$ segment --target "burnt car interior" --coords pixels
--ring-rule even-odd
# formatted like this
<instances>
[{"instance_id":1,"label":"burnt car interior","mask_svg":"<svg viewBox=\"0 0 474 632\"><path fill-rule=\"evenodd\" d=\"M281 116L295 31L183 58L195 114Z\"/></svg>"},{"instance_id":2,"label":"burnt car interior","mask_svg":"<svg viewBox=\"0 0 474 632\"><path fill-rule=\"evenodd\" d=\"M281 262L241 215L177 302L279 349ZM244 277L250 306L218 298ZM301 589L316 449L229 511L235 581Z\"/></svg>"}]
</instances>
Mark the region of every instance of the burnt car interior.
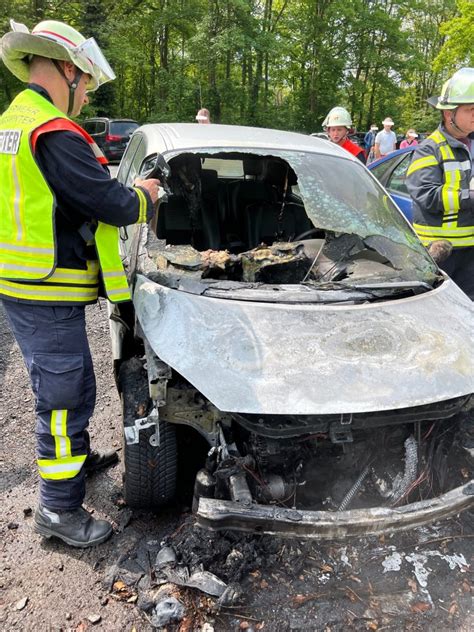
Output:
<instances>
[{"instance_id":1,"label":"burnt car interior","mask_svg":"<svg viewBox=\"0 0 474 632\"><path fill-rule=\"evenodd\" d=\"M276 241L291 242L314 227L307 215L301 197L293 192L297 179L295 172L285 161L270 156L264 157L228 153L224 155L227 160L242 161L242 178L220 177L217 170L204 168L206 155L182 154L170 160L171 176L169 183L172 194L167 201L160 205L155 228L156 235L172 245L190 244L199 251L210 249L239 253L253 248L262 243L269 245ZM212 158L224 157L218 154Z\"/></svg>"},{"instance_id":2,"label":"burnt car interior","mask_svg":"<svg viewBox=\"0 0 474 632\"><path fill-rule=\"evenodd\" d=\"M332 285L324 289L334 289L334 284L346 280L384 283L388 281L399 285L382 289L382 295L421 292L432 288L425 283L415 282L406 276L408 265L401 275L399 262L390 257L389 250L381 243L384 237L362 239L357 234L338 233L315 226L306 211L303 198L299 192L297 175L291 165L281 157L232 152L212 154L183 153L170 159L167 165L166 194L150 227L160 244L161 252L167 263L157 268L172 274L177 269L194 270L200 255L200 278L273 284L300 284L305 282ZM341 192L342 199L352 200L350 190ZM370 293L371 300L378 300L377 293Z\"/></svg>"}]
</instances>

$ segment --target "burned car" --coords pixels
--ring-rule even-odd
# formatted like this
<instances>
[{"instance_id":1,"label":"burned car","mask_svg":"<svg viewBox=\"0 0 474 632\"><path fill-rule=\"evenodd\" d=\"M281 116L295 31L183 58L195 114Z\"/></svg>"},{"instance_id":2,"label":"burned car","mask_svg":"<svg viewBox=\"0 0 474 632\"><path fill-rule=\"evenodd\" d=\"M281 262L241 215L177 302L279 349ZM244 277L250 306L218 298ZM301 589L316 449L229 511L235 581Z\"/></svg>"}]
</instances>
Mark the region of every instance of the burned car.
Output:
<instances>
[{"instance_id":1,"label":"burned car","mask_svg":"<svg viewBox=\"0 0 474 632\"><path fill-rule=\"evenodd\" d=\"M178 477L192 471L193 505L198 525L209 528L328 538L403 529L458 512L472 505L474 491L471 472L474 375L474 308L467 296L439 269L385 190L361 163L335 145L308 136L272 130L217 125L160 124L143 126L134 133L120 166L117 179L130 186L136 177L159 177L164 187L155 218L149 225L134 225L123 231L121 244L133 294L133 303L110 306L112 343L124 418L124 495L129 506L157 509L175 496Z\"/></svg>"}]
</instances>

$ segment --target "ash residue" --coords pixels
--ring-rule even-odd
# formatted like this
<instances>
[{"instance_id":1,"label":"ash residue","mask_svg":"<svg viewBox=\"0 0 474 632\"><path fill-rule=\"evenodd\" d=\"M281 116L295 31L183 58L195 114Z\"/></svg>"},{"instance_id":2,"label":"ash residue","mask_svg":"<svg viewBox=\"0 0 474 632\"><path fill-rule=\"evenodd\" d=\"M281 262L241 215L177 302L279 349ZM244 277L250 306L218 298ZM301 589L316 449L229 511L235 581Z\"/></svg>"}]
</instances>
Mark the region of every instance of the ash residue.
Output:
<instances>
[{"instance_id":1,"label":"ash residue","mask_svg":"<svg viewBox=\"0 0 474 632\"><path fill-rule=\"evenodd\" d=\"M261 572L270 571L276 568L282 569L286 567L292 574L298 574L306 562L308 554L315 555L317 547L314 543L282 539L275 536L246 534L231 531L211 532L196 526L193 519L189 519L175 536L167 539L165 543L175 548L178 563L193 568L201 565L207 570L219 577L227 583L241 582L245 577L257 569Z\"/></svg>"}]
</instances>

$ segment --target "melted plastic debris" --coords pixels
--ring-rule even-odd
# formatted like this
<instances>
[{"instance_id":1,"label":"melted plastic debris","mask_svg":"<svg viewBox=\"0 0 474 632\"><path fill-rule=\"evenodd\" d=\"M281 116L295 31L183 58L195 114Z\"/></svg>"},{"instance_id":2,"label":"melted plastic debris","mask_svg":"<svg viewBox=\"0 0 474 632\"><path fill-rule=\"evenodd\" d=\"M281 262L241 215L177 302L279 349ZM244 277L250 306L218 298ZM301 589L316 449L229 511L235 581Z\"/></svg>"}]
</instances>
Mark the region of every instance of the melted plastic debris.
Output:
<instances>
[{"instance_id":1,"label":"melted plastic debris","mask_svg":"<svg viewBox=\"0 0 474 632\"><path fill-rule=\"evenodd\" d=\"M426 569L425 565L427 561L427 556L422 554L414 553L405 557L407 561L413 564L415 576L418 582L421 587L426 588L428 581L428 577L432 569Z\"/></svg>"},{"instance_id":2,"label":"melted plastic debris","mask_svg":"<svg viewBox=\"0 0 474 632\"><path fill-rule=\"evenodd\" d=\"M382 563L382 565L384 568L384 573L392 571L399 571L401 567L402 561L402 557L398 552L394 551L391 555L387 556Z\"/></svg>"}]
</instances>

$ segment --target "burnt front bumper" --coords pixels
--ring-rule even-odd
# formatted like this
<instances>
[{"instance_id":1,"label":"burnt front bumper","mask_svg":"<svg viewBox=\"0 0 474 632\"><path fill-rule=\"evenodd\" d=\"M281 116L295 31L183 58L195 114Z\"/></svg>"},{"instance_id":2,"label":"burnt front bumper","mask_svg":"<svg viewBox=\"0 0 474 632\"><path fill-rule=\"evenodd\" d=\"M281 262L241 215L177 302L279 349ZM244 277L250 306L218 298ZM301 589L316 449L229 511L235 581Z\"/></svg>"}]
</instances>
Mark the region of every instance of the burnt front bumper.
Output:
<instances>
[{"instance_id":1,"label":"burnt front bumper","mask_svg":"<svg viewBox=\"0 0 474 632\"><path fill-rule=\"evenodd\" d=\"M305 511L268 505L253 504L247 506L237 502L204 498L200 498L196 516L198 525L213 530L234 530L255 533L312 539L337 539L356 536L375 535L409 529L454 515L474 505L474 479L470 482L435 498L414 503L397 508L380 507L333 512L325 511Z\"/></svg>"}]
</instances>

